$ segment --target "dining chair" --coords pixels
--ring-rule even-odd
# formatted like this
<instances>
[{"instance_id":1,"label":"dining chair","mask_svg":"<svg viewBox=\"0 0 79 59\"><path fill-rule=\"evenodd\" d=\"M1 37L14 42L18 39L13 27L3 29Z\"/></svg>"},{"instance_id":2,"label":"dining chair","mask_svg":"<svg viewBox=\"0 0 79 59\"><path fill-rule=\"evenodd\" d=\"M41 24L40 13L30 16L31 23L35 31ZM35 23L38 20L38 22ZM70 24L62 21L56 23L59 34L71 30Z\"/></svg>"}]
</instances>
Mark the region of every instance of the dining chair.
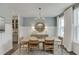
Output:
<instances>
[{"instance_id":1,"label":"dining chair","mask_svg":"<svg viewBox=\"0 0 79 59\"><path fill-rule=\"evenodd\" d=\"M57 38L61 40L61 45L59 46L63 46L63 37L58 36L60 37Z\"/></svg>"},{"instance_id":2,"label":"dining chair","mask_svg":"<svg viewBox=\"0 0 79 59\"><path fill-rule=\"evenodd\" d=\"M38 50L39 48L39 41L35 38L33 38L29 40L28 45L28 51L34 50Z\"/></svg>"},{"instance_id":3,"label":"dining chair","mask_svg":"<svg viewBox=\"0 0 79 59\"><path fill-rule=\"evenodd\" d=\"M54 52L54 40L45 40L44 45L44 50L46 51L50 51Z\"/></svg>"},{"instance_id":4,"label":"dining chair","mask_svg":"<svg viewBox=\"0 0 79 59\"><path fill-rule=\"evenodd\" d=\"M19 44L18 49L19 47L19 52L23 51L21 50L25 48L26 50L28 47L28 41L27 43L24 39L24 37L21 37L18 41L18 46Z\"/></svg>"}]
</instances>

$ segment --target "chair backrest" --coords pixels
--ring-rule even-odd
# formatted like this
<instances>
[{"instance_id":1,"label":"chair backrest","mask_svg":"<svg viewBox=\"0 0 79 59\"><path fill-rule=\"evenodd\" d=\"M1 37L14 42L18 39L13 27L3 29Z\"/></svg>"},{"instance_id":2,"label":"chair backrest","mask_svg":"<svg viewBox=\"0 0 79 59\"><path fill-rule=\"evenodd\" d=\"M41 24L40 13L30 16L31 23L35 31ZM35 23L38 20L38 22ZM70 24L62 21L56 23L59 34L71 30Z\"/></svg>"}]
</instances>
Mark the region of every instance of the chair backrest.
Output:
<instances>
[{"instance_id":1,"label":"chair backrest","mask_svg":"<svg viewBox=\"0 0 79 59\"><path fill-rule=\"evenodd\" d=\"M29 44L34 44L32 45L36 44L39 44L39 41L37 40L29 40Z\"/></svg>"},{"instance_id":2,"label":"chair backrest","mask_svg":"<svg viewBox=\"0 0 79 59\"><path fill-rule=\"evenodd\" d=\"M21 43L21 39L22 41L24 37L20 37L18 40L18 44Z\"/></svg>"},{"instance_id":3,"label":"chair backrest","mask_svg":"<svg viewBox=\"0 0 79 59\"><path fill-rule=\"evenodd\" d=\"M45 40L45 44L50 45L54 45L54 40Z\"/></svg>"},{"instance_id":4,"label":"chair backrest","mask_svg":"<svg viewBox=\"0 0 79 59\"><path fill-rule=\"evenodd\" d=\"M58 39L63 40L63 37L60 37L59 35Z\"/></svg>"}]
</instances>

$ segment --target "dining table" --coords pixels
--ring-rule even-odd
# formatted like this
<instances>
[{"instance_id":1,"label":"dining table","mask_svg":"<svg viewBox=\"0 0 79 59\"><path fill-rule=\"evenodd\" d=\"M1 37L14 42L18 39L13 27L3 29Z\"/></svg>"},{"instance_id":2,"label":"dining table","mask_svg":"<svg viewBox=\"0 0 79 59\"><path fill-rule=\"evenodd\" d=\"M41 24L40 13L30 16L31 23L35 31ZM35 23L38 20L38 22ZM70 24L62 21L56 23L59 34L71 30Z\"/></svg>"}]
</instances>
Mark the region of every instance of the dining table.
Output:
<instances>
[{"instance_id":1,"label":"dining table","mask_svg":"<svg viewBox=\"0 0 79 59\"><path fill-rule=\"evenodd\" d=\"M26 38L22 38L24 39L20 41L25 42L29 42L29 40L38 40L40 42L38 43L43 42L46 40L54 40L54 42L59 42L60 43L59 46L61 44L61 40L57 38L53 38L47 39L31 39L24 37Z\"/></svg>"},{"instance_id":2,"label":"dining table","mask_svg":"<svg viewBox=\"0 0 79 59\"><path fill-rule=\"evenodd\" d=\"M21 39L21 42L25 42L28 43L30 39L31 40L38 40L40 45L40 43L43 45L46 39L47 40L54 40L54 45L60 46L62 41L59 39L55 37L53 37L45 39L37 39L33 38L29 37L31 38L24 37L22 41ZM44 50L44 45L43 48Z\"/></svg>"}]
</instances>

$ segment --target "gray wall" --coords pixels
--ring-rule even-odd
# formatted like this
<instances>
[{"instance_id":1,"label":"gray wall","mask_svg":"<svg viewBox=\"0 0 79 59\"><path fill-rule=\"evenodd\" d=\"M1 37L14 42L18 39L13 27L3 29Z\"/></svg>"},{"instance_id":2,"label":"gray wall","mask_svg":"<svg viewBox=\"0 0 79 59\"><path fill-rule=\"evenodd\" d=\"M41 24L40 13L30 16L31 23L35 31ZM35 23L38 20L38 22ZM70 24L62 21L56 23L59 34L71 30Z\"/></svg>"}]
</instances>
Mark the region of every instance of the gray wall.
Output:
<instances>
[{"instance_id":1,"label":"gray wall","mask_svg":"<svg viewBox=\"0 0 79 59\"><path fill-rule=\"evenodd\" d=\"M32 26L30 25L35 24L35 22L39 21L35 19L37 18L33 17L22 17L20 21L21 21L21 26ZM45 20L44 21L47 26L57 26L57 22L56 18L50 17L45 17Z\"/></svg>"},{"instance_id":2,"label":"gray wall","mask_svg":"<svg viewBox=\"0 0 79 59\"><path fill-rule=\"evenodd\" d=\"M32 26L34 26L34 24L37 24L35 23L39 21L34 17L20 17L19 26L19 37L23 37L21 36L26 37L27 37L31 35L31 34L38 33L34 31L33 32ZM47 26L47 30L44 32L41 33L43 34L48 34L50 38L51 37L57 37L57 22L56 18L50 17L46 17L44 21L45 25Z\"/></svg>"}]
</instances>

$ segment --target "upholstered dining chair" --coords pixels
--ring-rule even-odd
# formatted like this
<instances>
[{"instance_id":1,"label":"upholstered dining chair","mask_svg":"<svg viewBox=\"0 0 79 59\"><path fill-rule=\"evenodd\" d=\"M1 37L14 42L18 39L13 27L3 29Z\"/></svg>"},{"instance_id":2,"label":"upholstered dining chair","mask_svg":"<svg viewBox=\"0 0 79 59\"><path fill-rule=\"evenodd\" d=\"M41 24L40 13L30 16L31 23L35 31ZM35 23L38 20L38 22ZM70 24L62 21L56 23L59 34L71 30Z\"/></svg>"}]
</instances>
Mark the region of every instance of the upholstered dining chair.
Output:
<instances>
[{"instance_id":1,"label":"upholstered dining chair","mask_svg":"<svg viewBox=\"0 0 79 59\"><path fill-rule=\"evenodd\" d=\"M24 40L24 37L20 37L22 38L19 38L18 43L19 47L18 45L19 52L23 51L21 50L25 48L27 49L28 47L28 42ZM26 39L26 38L25 37L25 39Z\"/></svg>"},{"instance_id":2,"label":"upholstered dining chair","mask_svg":"<svg viewBox=\"0 0 79 59\"><path fill-rule=\"evenodd\" d=\"M32 37L32 39L31 37L28 43L28 50L31 51L33 49L37 50L36 49L38 50L39 48L39 42L37 38Z\"/></svg>"},{"instance_id":3,"label":"upholstered dining chair","mask_svg":"<svg viewBox=\"0 0 79 59\"><path fill-rule=\"evenodd\" d=\"M54 50L54 40L50 40L46 39L44 43L44 50L47 51L52 51L53 54Z\"/></svg>"},{"instance_id":4,"label":"upholstered dining chair","mask_svg":"<svg viewBox=\"0 0 79 59\"><path fill-rule=\"evenodd\" d=\"M57 38L61 40L61 46L63 46L63 37L58 36L60 37Z\"/></svg>"}]
</instances>

